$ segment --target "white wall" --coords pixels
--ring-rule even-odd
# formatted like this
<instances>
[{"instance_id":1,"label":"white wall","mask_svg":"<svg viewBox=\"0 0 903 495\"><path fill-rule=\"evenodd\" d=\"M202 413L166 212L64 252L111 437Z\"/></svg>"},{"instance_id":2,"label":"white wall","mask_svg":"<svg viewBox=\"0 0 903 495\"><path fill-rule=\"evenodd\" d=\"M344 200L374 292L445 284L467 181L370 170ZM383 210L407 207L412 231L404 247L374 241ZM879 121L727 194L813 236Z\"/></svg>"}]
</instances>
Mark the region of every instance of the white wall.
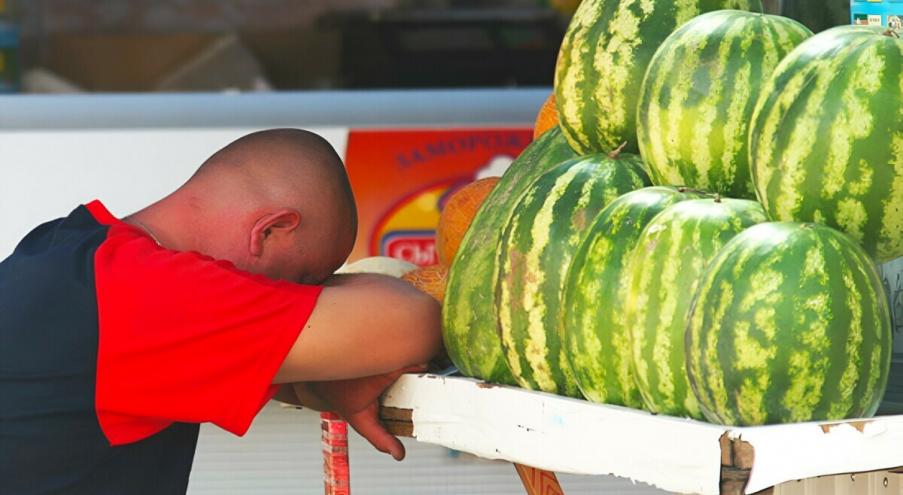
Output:
<instances>
[{"instance_id":1,"label":"white wall","mask_svg":"<svg viewBox=\"0 0 903 495\"><path fill-rule=\"evenodd\" d=\"M68 214L76 206L94 199L101 199L114 215L122 217L164 196L183 183L206 158L218 149L238 137L257 129L249 128L202 129L196 128L168 129L115 129L0 132L0 256L5 257L22 237L39 223ZM344 156L347 138L346 127L311 128L327 139Z\"/></svg>"}]
</instances>

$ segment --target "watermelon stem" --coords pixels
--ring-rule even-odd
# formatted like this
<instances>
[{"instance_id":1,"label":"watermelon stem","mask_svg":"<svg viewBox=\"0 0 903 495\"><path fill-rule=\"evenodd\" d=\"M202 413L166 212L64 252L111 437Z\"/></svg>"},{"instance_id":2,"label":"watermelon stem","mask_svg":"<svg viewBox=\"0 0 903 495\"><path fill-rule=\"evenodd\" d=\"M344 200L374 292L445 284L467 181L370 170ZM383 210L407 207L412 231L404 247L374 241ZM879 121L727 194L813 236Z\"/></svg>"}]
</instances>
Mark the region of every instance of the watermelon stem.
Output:
<instances>
[{"instance_id":1,"label":"watermelon stem","mask_svg":"<svg viewBox=\"0 0 903 495\"><path fill-rule=\"evenodd\" d=\"M712 197L713 194L705 190L682 185L683 186L674 186L678 192L683 193L689 192L698 194L704 197Z\"/></svg>"},{"instance_id":2,"label":"watermelon stem","mask_svg":"<svg viewBox=\"0 0 903 495\"><path fill-rule=\"evenodd\" d=\"M625 141L617 148L612 151L608 154L608 157L612 159L616 159L626 147L628 143L629 142Z\"/></svg>"}]
</instances>

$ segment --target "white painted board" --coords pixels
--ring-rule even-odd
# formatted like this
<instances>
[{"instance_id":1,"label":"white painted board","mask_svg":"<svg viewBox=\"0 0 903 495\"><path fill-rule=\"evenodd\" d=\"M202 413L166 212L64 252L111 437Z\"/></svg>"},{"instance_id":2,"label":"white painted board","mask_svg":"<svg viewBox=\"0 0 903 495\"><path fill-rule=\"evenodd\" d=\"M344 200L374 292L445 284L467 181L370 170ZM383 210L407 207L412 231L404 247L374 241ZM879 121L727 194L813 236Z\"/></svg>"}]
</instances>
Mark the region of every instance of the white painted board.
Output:
<instances>
[{"instance_id":1,"label":"white painted board","mask_svg":"<svg viewBox=\"0 0 903 495\"><path fill-rule=\"evenodd\" d=\"M430 375L408 375L401 378L385 395L384 406L412 410L413 434L418 441L441 445L491 459L501 459L561 473L616 475L676 493L718 494L721 468L720 437L724 434L749 442L755 450L755 461L746 492L751 493L788 481L841 473L871 471L903 466L903 416L884 416L866 420L823 423L806 423L753 427L730 427L648 413L623 407L604 405L511 387L491 386L473 379Z\"/></svg>"}]
</instances>

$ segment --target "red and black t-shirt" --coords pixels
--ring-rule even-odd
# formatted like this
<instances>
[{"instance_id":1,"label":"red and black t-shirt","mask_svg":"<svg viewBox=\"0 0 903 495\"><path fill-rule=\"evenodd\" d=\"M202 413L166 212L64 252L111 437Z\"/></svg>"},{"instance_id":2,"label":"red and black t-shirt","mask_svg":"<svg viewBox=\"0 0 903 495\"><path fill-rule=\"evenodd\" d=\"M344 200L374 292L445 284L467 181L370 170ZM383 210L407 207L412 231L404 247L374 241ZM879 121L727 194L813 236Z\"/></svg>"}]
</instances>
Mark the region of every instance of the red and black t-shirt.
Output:
<instances>
[{"instance_id":1,"label":"red and black t-shirt","mask_svg":"<svg viewBox=\"0 0 903 495\"><path fill-rule=\"evenodd\" d=\"M185 493L200 423L209 421L239 436L245 433L257 412L277 392L271 381L313 310L321 288L273 280L239 271L233 265L195 253L165 250L142 231L115 218L98 201L76 208L68 217L45 223L29 233L0 265L0 493L30 494L61 493L160 494Z\"/></svg>"}]
</instances>

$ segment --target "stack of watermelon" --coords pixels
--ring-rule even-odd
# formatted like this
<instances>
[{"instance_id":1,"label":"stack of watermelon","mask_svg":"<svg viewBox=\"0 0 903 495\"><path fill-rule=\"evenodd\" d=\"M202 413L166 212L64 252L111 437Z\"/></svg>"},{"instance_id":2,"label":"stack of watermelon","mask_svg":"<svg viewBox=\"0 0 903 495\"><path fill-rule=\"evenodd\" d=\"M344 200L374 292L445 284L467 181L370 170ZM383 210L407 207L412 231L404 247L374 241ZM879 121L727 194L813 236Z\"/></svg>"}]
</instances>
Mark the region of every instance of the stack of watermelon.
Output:
<instances>
[{"instance_id":1,"label":"stack of watermelon","mask_svg":"<svg viewBox=\"0 0 903 495\"><path fill-rule=\"evenodd\" d=\"M875 264L903 256L903 41L893 33L866 27L840 27L815 35L793 20L764 14L759 0L632 1L622 0L582 0L560 48L554 91L543 110L535 142L514 162L477 211L450 266L443 310L444 339L451 359L466 376L568 396L726 424L763 424L858 417L874 414L886 387L891 351L890 315Z\"/></svg>"}]
</instances>

